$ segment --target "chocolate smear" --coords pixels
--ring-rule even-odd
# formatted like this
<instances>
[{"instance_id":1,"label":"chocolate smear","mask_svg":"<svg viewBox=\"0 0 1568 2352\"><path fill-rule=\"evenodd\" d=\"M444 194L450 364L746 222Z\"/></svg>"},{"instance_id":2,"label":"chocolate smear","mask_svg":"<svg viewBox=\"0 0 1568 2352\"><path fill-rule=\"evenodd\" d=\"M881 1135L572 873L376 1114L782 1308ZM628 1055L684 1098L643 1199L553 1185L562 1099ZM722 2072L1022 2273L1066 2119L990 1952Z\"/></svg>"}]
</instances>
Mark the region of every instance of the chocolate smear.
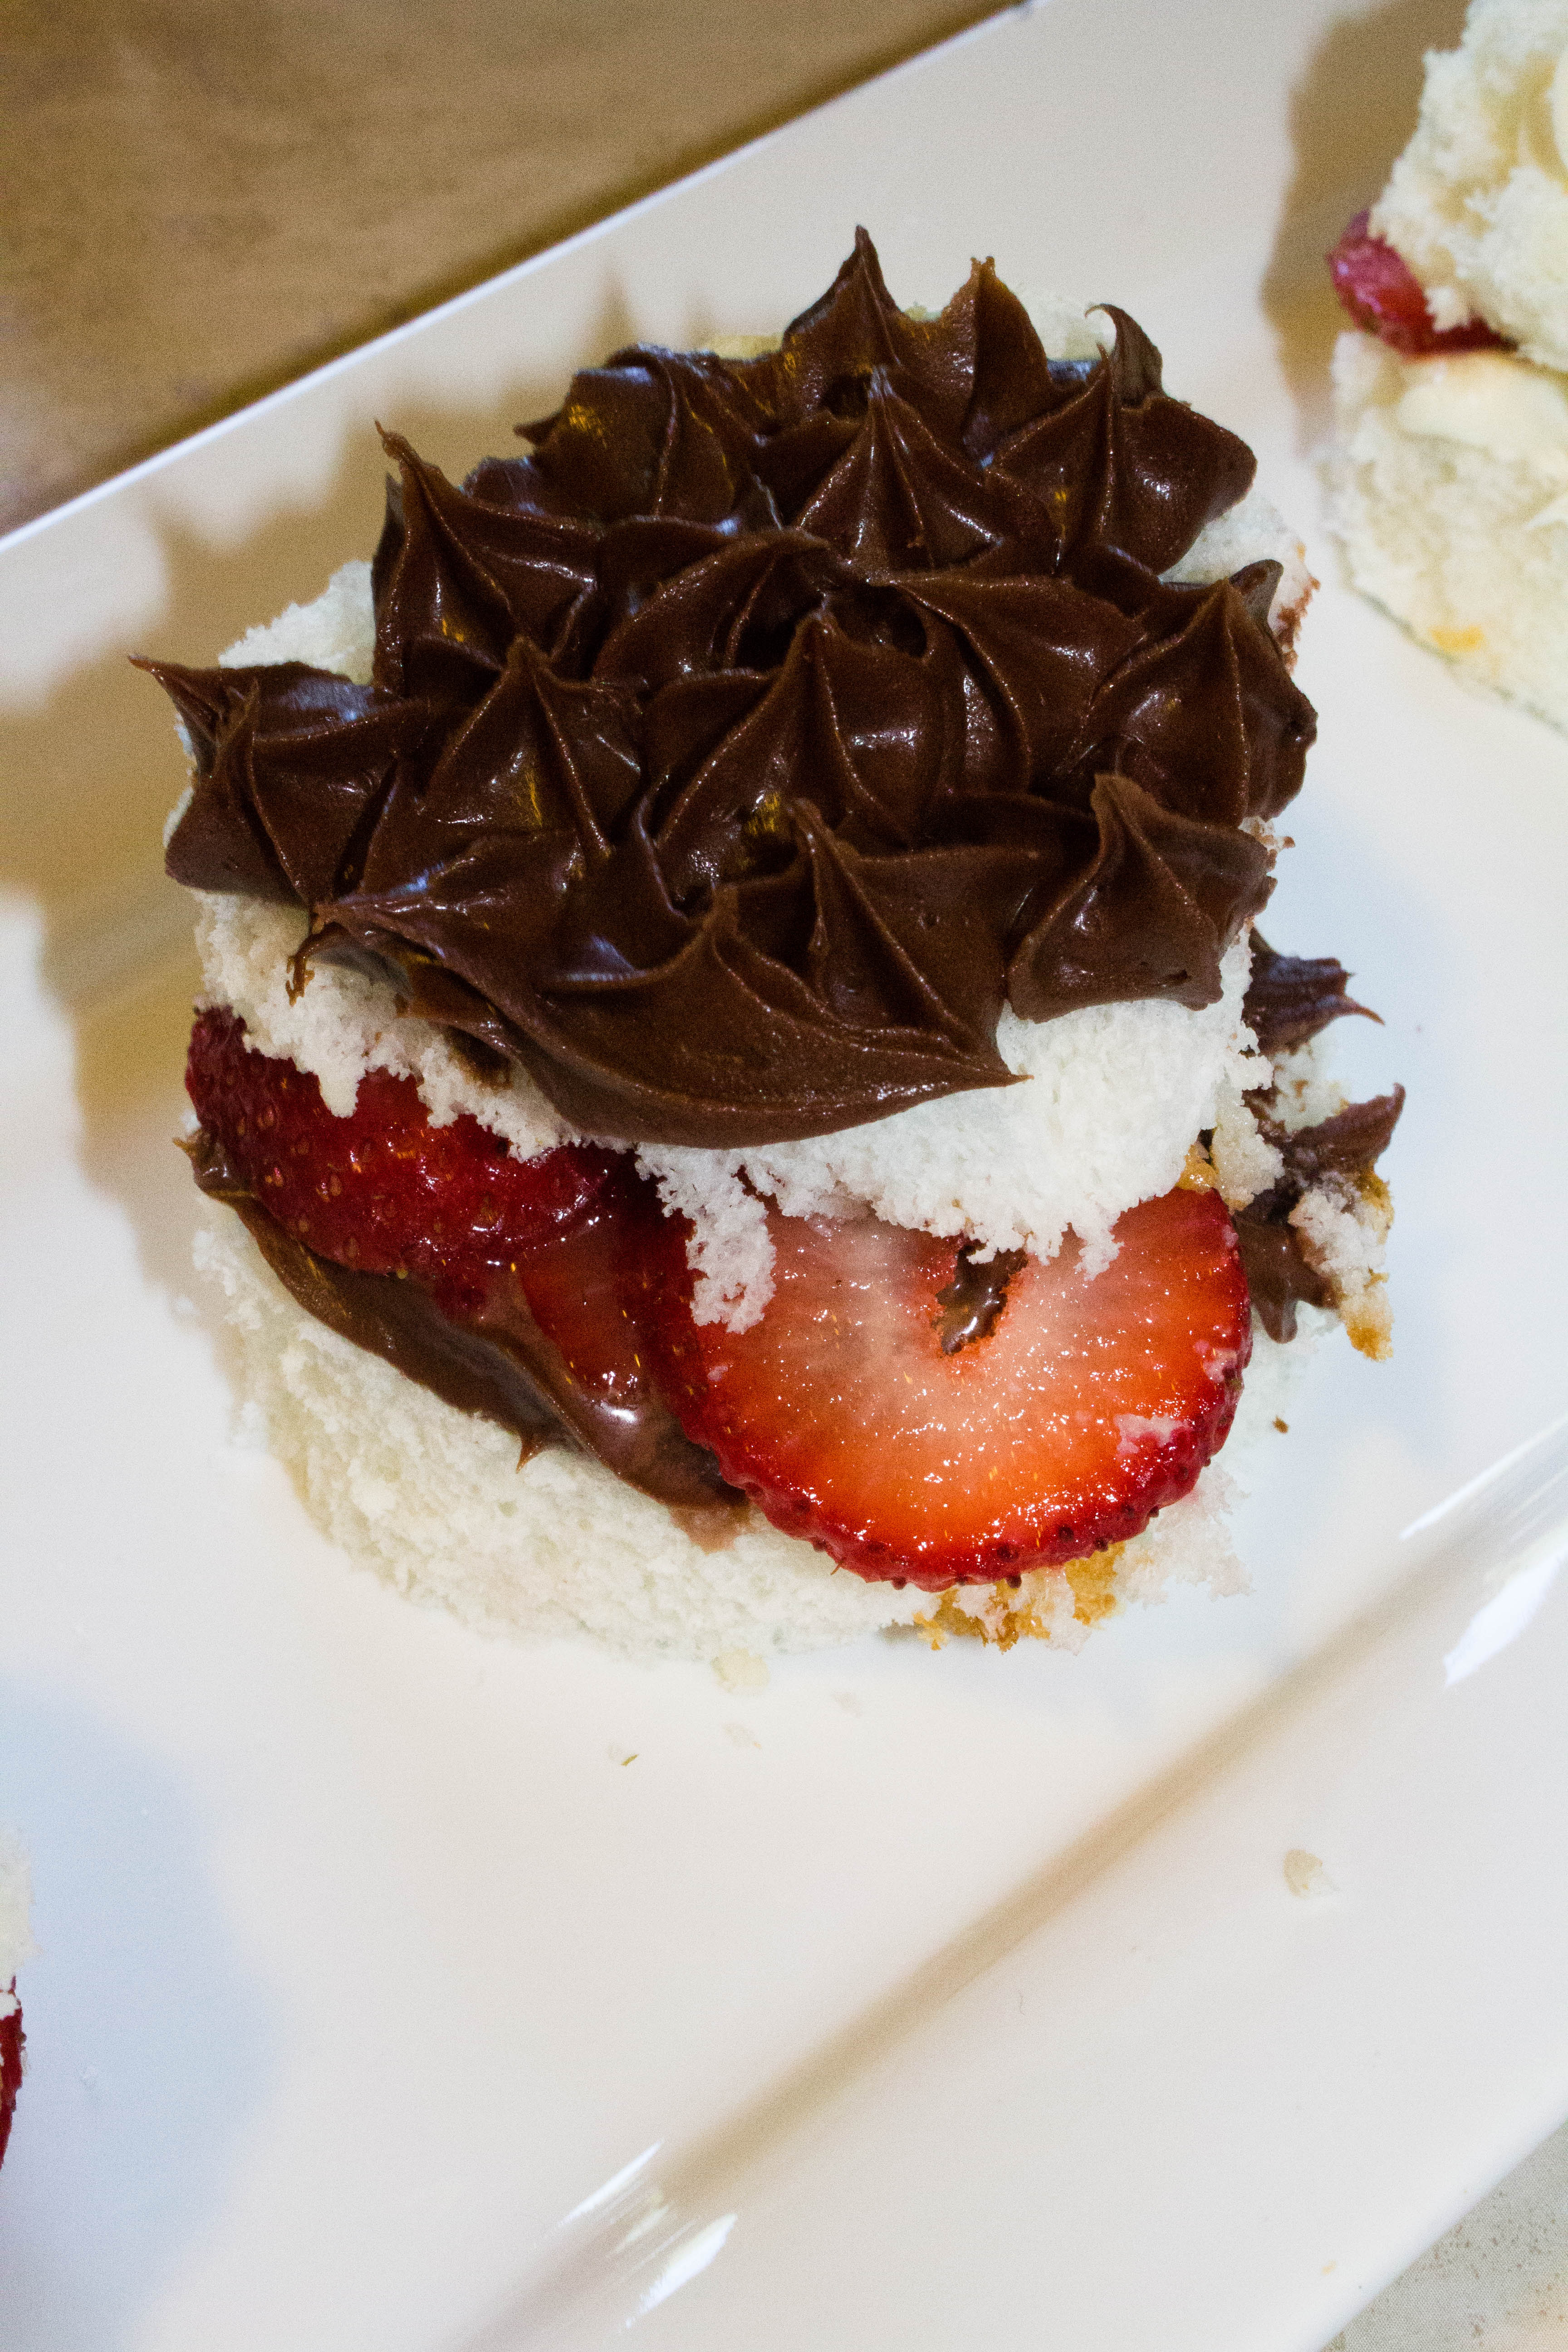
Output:
<instances>
[{"instance_id":1,"label":"chocolate smear","mask_svg":"<svg viewBox=\"0 0 1568 2352\"><path fill-rule=\"evenodd\" d=\"M1307 1260L1298 1231L1288 1219L1308 1189L1335 1177L1358 1190L1366 1182L1391 1139L1405 1103L1405 1088L1397 1086L1390 1095L1351 1106L1314 1125L1289 1131L1268 1114L1268 1096L1251 1097L1262 1133L1281 1153L1285 1169L1275 1184L1234 1214L1237 1235L1254 1307L1270 1338L1283 1342L1296 1337L1298 1303L1323 1306L1331 1303L1331 1287Z\"/></svg>"},{"instance_id":2,"label":"chocolate smear","mask_svg":"<svg viewBox=\"0 0 1568 2352\"><path fill-rule=\"evenodd\" d=\"M1026 1254L1021 1250L999 1252L984 1261L974 1256L975 1244L966 1244L959 1249L952 1278L935 1297L940 1312L932 1320L943 1354L952 1354L994 1331L1005 1307L1008 1285L1025 1264Z\"/></svg>"},{"instance_id":3,"label":"chocolate smear","mask_svg":"<svg viewBox=\"0 0 1568 2352\"><path fill-rule=\"evenodd\" d=\"M722 1480L712 1454L689 1441L650 1382L632 1375L609 1394L584 1388L530 1312L520 1285L498 1278L479 1316L459 1320L446 1314L416 1277L358 1272L313 1251L274 1220L226 1156L220 1140L204 1129L186 1146L199 1189L235 1208L281 1284L308 1313L458 1409L491 1420L519 1436L524 1458L544 1443L566 1441L594 1454L621 1477L655 1498L699 1516L710 1541L721 1538L725 1513L742 1501Z\"/></svg>"}]
</instances>

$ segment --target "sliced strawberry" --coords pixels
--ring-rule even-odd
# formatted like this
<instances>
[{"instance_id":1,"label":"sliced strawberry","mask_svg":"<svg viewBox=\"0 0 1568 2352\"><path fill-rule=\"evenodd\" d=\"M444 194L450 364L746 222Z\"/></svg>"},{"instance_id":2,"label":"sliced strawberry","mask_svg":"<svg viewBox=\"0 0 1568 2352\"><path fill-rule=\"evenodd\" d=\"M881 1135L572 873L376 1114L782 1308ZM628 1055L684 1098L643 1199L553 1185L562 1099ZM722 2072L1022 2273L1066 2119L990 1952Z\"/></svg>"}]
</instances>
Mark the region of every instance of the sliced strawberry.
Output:
<instances>
[{"instance_id":1,"label":"sliced strawberry","mask_svg":"<svg viewBox=\"0 0 1568 2352\"><path fill-rule=\"evenodd\" d=\"M1401 255L1389 243L1369 232L1369 214L1364 211L1354 217L1327 259L1341 302L1353 321L1406 356L1428 356L1485 349L1510 349L1513 346L1479 319L1448 330L1438 330L1431 316L1425 291Z\"/></svg>"},{"instance_id":2,"label":"sliced strawberry","mask_svg":"<svg viewBox=\"0 0 1568 2352\"><path fill-rule=\"evenodd\" d=\"M414 1273L459 1303L496 1268L510 1264L577 1226L591 1212L626 1156L584 1146L562 1146L526 1161L512 1155L505 1141L465 1113L445 1126L432 1126L413 1079L373 1071L361 1080L353 1114L340 1118L326 1109L317 1079L283 1059L263 1055L247 1045L243 1023L230 1012L209 1010L199 1014L192 1036L185 1083L202 1125L221 1142L231 1164L278 1223L320 1255L364 1271Z\"/></svg>"},{"instance_id":3,"label":"sliced strawberry","mask_svg":"<svg viewBox=\"0 0 1568 2352\"><path fill-rule=\"evenodd\" d=\"M325 1108L317 1080L287 1061L254 1053L232 1013L207 1012L196 1021L186 1083L208 1139L196 1156L198 1181L223 1198L247 1192L267 1213L257 1237L286 1284L313 1259L353 1269L333 1286L319 1271L294 1293L316 1313L447 1396L517 1429L531 1444L550 1417L621 1475L670 1504L706 1508L726 1498L710 1457L687 1442L644 1367L642 1339L616 1285L619 1264L663 1223L655 1191L626 1152L564 1146L524 1162L469 1116L433 1128L411 1080L374 1073L361 1081L353 1115L341 1120ZM419 1359L429 1334L412 1307L389 1312L343 1286L396 1272L430 1297L440 1316L500 1351L500 1360L458 1352L460 1394L450 1388L451 1351ZM520 1409L511 1365L521 1369L531 1404ZM281 1255L266 1238L275 1226L289 1239Z\"/></svg>"},{"instance_id":4,"label":"sliced strawberry","mask_svg":"<svg viewBox=\"0 0 1568 2352\"><path fill-rule=\"evenodd\" d=\"M7 2015L0 2016L0 2160L4 2159L16 2105L22 2081L26 2036L23 2031L20 2008L12 2008ZM14 1979L7 1990L15 1996Z\"/></svg>"},{"instance_id":5,"label":"sliced strawberry","mask_svg":"<svg viewBox=\"0 0 1568 2352\"><path fill-rule=\"evenodd\" d=\"M834 1222L768 1216L775 1255L775 1294L759 1323L742 1334L693 1321L679 1227L672 1225L635 1274L663 1389L690 1438L712 1449L723 1473L786 1532L806 1538L862 1575L938 1589L1079 1558L1142 1531L1156 1510L1187 1492L1228 1431L1250 1349L1248 1294L1230 1218L1214 1192L1181 1189L1130 1211L1117 1225L1118 1257L1091 1280L1072 1242L1051 1262L1025 1258L989 1330L952 1348L954 1244L872 1220Z\"/></svg>"}]
</instances>

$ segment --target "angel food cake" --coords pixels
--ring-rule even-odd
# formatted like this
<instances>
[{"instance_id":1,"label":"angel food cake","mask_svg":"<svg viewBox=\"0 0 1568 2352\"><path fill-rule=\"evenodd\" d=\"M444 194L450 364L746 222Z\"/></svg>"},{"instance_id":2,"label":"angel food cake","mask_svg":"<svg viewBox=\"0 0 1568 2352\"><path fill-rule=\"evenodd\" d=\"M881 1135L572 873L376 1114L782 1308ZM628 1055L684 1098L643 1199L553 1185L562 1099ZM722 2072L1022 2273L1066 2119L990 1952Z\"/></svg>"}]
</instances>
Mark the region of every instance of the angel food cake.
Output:
<instances>
[{"instance_id":1,"label":"angel food cake","mask_svg":"<svg viewBox=\"0 0 1568 2352\"><path fill-rule=\"evenodd\" d=\"M771 347L683 353L637 347L575 377L563 408L455 488L399 439L380 548L204 671L150 664L178 706L194 772L168 836L168 870L195 891L205 981L188 1064L195 1179L220 1209L203 1245L246 1346L252 1407L326 1528L395 1579L484 1622L699 1656L802 1646L899 1623L1074 1641L1094 1615L1176 1573L1226 1580L1221 1448L1237 1412L1261 1413L1302 1307L1383 1352L1387 1196L1373 1171L1401 1097L1348 1106L1316 1069L1313 1041L1352 1005L1337 962L1277 956L1253 931L1315 722L1285 656L1311 582L1240 440L1163 392L1158 352L1124 313L1026 310L983 264L939 316L899 310L863 233L832 288Z\"/></svg>"},{"instance_id":2,"label":"angel food cake","mask_svg":"<svg viewBox=\"0 0 1568 2352\"><path fill-rule=\"evenodd\" d=\"M1515 698L1559 726L1568 726L1568 0L1473 0L1458 49L1429 55L1418 125L1376 206L1352 224L1330 264L1357 331L1341 336L1334 362L1338 454L1333 469L1333 514L1356 584L1475 681Z\"/></svg>"}]
</instances>

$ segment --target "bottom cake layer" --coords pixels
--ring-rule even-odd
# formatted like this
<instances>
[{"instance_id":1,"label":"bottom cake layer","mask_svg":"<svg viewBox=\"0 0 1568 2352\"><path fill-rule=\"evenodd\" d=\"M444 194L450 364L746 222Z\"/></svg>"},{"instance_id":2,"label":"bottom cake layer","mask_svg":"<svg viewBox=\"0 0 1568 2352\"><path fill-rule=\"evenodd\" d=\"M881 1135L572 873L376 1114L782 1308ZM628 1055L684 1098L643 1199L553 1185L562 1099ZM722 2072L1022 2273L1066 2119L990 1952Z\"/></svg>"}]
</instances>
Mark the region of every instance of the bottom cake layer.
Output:
<instances>
[{"instance_id":1,"label":"bottom cake layer","mask_svg":"<svg viewBox=\"0 0 1568 2352\"><path fill-rule=\"evenodd\" d=\"M308 1315L282 1287L232 1212L213 1206L196 1243L197 1264L226 1293L245 1428L285 1465L321 1529L407 1594L443 1604L483 1630L536 1636L584 1632L620 1654L715 1659L833 1645L889 1626L914 1629L938 1643L949 1633L977 1633L1007 1643L1024 1634L1076 1648L1091 1624L1125 1600L1157 1601L1172 1582L1197 1582L1220 1594L1245 1588L1226 1518L1254 1442L1272 1430L1306 1350L1301 1339L1279 1347L1259 1329L1232 1439L1184 1501L1166 1508L1139 1538L1060 1569L1028 1571L1017 1586L957 1586L944 1595L867 1582L750 1511L715 1545L710 1516L685 1516L635 1490L587 1455L556 1444L520 1459L515 1435L447 1403Z\"/></svg>"}]
</instances>

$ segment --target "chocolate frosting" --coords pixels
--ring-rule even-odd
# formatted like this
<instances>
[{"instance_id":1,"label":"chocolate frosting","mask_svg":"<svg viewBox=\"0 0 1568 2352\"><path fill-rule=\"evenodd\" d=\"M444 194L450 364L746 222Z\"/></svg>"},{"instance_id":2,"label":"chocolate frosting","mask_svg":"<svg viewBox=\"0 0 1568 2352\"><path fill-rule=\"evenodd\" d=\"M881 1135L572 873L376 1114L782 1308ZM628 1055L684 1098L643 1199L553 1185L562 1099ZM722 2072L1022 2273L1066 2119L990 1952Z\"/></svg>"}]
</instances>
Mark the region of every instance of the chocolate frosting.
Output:
<instances>
[{"instance_id":1,"label":"chocolate frosting","mask_svg":"<svg viewBox=\"0 0 1568 2352\"><path fill-rule=\"evenodd\" d=\"M1376 1021L1381 1018L1346 994L1349 973L1335 958L1302 959L1277 952L1256 929L1252 940L1252 961L1244 1013L1262 1053L1270 1057L1309 1041L1337 1018L1355 1013Z\"/></svg>"},{"instance_id":2,"label":"chocolate frosting","mask_svg":"<svg viewBox=\"0 0 1568 2352\"><path fill-rule=\"evenodd\" d=\"M1289 1214L1310 1187L1335 1175L1356 1186L1364 1181L1389 1143L1405 1104L1405 1089L1398 1086L1389 1095L1346 1106L1341 1112L1309 1127L1289 1132L1268 1114L1267 1097L1252 1098L1261 1133L1279 1150L1284 1165L1279 1181L1236 1213L1235 1224L1253 1304L1270 1338L1284 1341L1295 1338L1297 1301L1321 1306L1331 1303L1331 1287L1306 1257Z\"/></svg>"},{"instance_id":3,"label":"chocolate frosting","mask_svg":"<svg viewBox=\"0 0 1568 2352\"><path fill-rule=\"evenodd\" d=\"M1279 1151L1284 1164L1279 1181L1234 1214L1238 1244L1255 1309L1271 1339L1284 1342L1295 1338L1297 1303L1331 1304L1331 1286L1309 1261L1289 1215L1308 1188L1326 1176L1338 1175L1357 1186L1364 1182L1391 1138L1405 1100L1403 1087L1389 1096L1353 1105L1310 1127L1289 1132L1272 1115L1273 1089L1255 1091L1249 1098L1262 1133ZM1336 1019L1351 1014L1381 1018L1347 996L1347 970L1333 958L1306 959L1281 954L1255 930L1244 1016L1262 1052L1272 1056L1308 1042Z\"/></svg>"},{"instance_id":4,"label":"chocolate frosting","mask_svg":"<svg viewBox=\"0 0 1568 2352\"><path fill-rule=\"evenodd\" d=\"M1250 1204L1265 1214L1286 1194L1296 1200L1306 1189L1331 1175L1354 1179L1373 1166L1391 1140L1405 1099L1404 1087L1398 1085L1389 1095L1349 1105L1330 1118L1289 1132L1264 1115L1258 1119L1261 1131L1280 1151L1285 1170L1278 1184Z\"/></svg>"},{"instance_id":5,"label":"chocolate frosting","mask_svg":"<svg viewBox=\"0 0 1568 2352\"><path fill-rule=\"evenodd\" d=\"M1160 577L1250 485L1254 459L1237 438L1164 394L1153 344L1118 310L1114 348L1095 364L1053 361L987 262L935 320L899 311L864 232L833 287L764 357L741 362L637 347L575 378L562 410L528 431L531 457L488 459L458 488L399 439L375 578L375 681L361 687L299 665L200 671L151 664L187 721L197 785L167 856L176 880L302 904L312 919L304 961L347 957L394 973L406 1005L525 1065L571 1122L599 1136L707 1146L747 1145L830 1131L960 1090L1011 1082L994 1039L1003 1002L1032 1020L1125 998L1214 1001L1222 953L1272 887L1256 829L1295 794L1314 722L1266 625L1279 567L1260 563L1212 588L1165 586Z\"/></svg>"},{"instance_id":6,"label":"chocolate frosting","mask_svg":"<svg viewBox=\"0 0 1568 2352\"><path fill-rule=\"evenodd\" d=\"M1285 1343L1296 1338L1298 1304L1303 1303L1321 1307L1331 1304L1331 1285L1308 1262L1296 1230L1285 1221L1286 1212L1275 1220L1245 1207L1234 1215L1238 1247L1253 1307L1269 1338Z\"/></svg>"}]
</instances>

